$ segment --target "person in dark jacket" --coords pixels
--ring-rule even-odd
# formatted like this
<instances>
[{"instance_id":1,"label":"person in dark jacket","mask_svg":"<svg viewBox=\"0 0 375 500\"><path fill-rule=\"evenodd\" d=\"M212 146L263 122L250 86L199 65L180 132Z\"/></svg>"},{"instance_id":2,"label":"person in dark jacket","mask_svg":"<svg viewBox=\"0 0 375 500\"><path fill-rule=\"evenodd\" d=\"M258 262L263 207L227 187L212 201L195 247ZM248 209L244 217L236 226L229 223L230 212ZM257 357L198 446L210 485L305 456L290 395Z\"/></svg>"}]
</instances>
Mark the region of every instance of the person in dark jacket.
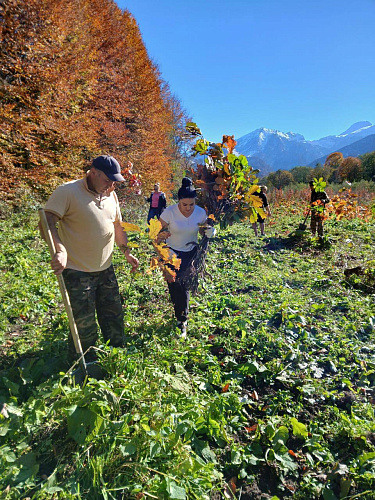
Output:
<instances>
[{"instance_id":1,"label":"person in dark jacket","mask_svg":"<svg viewBox=\"0 0 375 500\"><path fill-rule=\"evenodd\" d=\"M150 197L145 199L150 203L150 206L147 219L147 223L149 224L150 220L156 216L158 220L159 219L167 204L166 199L164 192L160 191L160 183L155 183L154 187L154 191L151 193Z\"/></svg>"},{"instance_id":2,"label":"person in dark jacket","mask_svg":"<svg viewBox=\"0 0 375 500\"><path fill-rule=\"evenodd\" d=\"M311 222L310 226L311 232L313 237L315 237L317 232L319 237L323 238L323 229L324 209L326 204L330 201L325 191L316 191L314 185L314 181L310 180L309 184L311 192L310 204L311 214Z\"/></svg>"},{"instance_id":3,"label":"person in dark jacket","mask_svg":"<svg viewBox=\"0 0 375 500\"><path fill-rule=\"evenodd\" d=\"M260 190L259 192L255 192L254 195L258 196L262 201L263 203L262 207L265 212L267 212L268 217L271 217L271 214L268 202L267 195L267 186L263 185L260 186ZM252 224L253 229L256 237L258 234L257 223L258 221L260 228L261 232L261 236L265 236L265 226L264 222L265 220L266 219L262 218L258 213L257 218L257 222L256 222Z\"/></svg>"}]
</instances>

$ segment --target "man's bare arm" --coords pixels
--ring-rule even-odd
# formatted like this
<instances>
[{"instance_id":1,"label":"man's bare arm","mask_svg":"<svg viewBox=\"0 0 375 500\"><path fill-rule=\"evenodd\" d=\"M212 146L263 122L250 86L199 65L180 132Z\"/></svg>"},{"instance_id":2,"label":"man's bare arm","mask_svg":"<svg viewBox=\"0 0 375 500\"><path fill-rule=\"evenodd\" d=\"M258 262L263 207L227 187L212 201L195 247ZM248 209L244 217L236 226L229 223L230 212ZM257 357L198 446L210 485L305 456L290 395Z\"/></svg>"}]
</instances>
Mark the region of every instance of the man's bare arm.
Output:
<instances>
[{"instance_id":1,"label":"man's bare arm","mask_svg":"<svg viewBox=\"0 0 375 500\"><path fill-rule=\"evenodd\" d=\"M53 241L54 241L56 252L54 256L51 261L51 267L56 275L61 274L65 268L67 263L67 252L65 247L59 237L56 225L60 219L57 215L47 211L45 213L49 229L50 229ZM42 237L46 242L46 234L45 236L40 222L39 225L39 230Z\"/></svg>"},{"instance_id":2,"label":"man's bare arm","mask_svg":"<svg viewBox=\"0 0 375 500\"><path fill-rule=\"evenodd\" d=\"M115 223L115 241L118 246L123 254L124 254L127 261L132 267L131 272L135 272L139 264L139 262L137 258L133 256L130 252L130 248L128 246L128 240L127 235L120 223Z\"/></svg>"}]
</instances>

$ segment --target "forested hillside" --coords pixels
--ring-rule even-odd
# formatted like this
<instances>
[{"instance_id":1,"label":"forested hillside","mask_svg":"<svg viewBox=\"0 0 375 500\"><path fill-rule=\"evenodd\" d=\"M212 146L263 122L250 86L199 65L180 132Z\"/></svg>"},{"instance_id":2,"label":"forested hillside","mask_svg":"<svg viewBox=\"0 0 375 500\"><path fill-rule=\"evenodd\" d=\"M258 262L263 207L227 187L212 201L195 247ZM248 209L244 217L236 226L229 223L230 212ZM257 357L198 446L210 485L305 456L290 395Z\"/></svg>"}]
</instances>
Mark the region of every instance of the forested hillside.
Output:
<instances>
[{"instance_id":1,"label":"forested hillside","mask_svg":"<svg viewBox=\"0 0 375 500\"><path fill-rule=\"evenodd\" d=\"M9 200L16 196L18 188L26 186L44 195L62 181L74 178L84 170L94 155L105 153L114 155L124 167L130 160L141 177L145 189L157 178L166 190L170 185L179 162L179 147L186 115L179 102L163 80L157 67L149 58L136 22L130 13L120 9L110 0L8 0L0 2L0 114L1 118L0 149L0 189Z\"/></svg>"},{"instance_id":2,"label":"forested hillside","mask_svg":"<svg viewBox=\"0 0 375 500\"><path fill-rule=\"evenodd\" d=\"M277 189L281 189L287 186L300 183L305 183L314 178L318 178L322 177L330 183L341 183L345 181L351 183L361 181L370 182L371 185L375 179L375 151L356 157L349 156L345 158L341 152L335 152L328 155L323 164L318 163L315 167L307 166L299 166L295 167L290 170L278 170L269 174L263 178L264 182Z\"/></svg>"}]
</instances>

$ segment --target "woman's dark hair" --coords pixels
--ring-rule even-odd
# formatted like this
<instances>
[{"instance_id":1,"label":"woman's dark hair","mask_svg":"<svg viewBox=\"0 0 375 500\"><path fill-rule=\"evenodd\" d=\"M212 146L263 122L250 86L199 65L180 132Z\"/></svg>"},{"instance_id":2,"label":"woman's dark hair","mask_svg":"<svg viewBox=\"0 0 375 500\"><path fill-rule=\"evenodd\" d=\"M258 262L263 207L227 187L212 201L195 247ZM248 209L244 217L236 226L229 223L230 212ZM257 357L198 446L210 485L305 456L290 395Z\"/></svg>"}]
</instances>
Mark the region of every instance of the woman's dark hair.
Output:
<instances>
[{"instance_id":1,"label":"woman's dark hair","mask_svg":"<svg viewBox=\"0 0 375 500\"><path fill-rule=\"evenodd\" d=\"M182 180L182 184L179 190L178 191L178 199L191 198L196 198L197 194L191 179L185 176Z\"/></svg>"}]
</instances>

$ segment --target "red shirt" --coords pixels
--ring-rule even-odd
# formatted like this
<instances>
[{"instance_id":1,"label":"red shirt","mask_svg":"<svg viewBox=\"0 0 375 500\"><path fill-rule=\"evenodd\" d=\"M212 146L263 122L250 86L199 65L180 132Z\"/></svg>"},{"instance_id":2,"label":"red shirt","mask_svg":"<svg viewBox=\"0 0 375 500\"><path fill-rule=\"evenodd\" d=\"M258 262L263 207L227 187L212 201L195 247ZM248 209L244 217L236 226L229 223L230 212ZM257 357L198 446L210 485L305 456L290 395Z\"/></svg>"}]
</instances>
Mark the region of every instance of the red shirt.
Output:
<instances>
[{"instance_id":1,"label":"red shirt","mask_svg":"<svg viewBox=\"0 0 375 500\"><path fill-rule=\"evenodd\" d=\"M158 208L159 198L161 194L161 192L154 192L152 195L151 207L154 208Z\"/></svg>"}]
</instances>

